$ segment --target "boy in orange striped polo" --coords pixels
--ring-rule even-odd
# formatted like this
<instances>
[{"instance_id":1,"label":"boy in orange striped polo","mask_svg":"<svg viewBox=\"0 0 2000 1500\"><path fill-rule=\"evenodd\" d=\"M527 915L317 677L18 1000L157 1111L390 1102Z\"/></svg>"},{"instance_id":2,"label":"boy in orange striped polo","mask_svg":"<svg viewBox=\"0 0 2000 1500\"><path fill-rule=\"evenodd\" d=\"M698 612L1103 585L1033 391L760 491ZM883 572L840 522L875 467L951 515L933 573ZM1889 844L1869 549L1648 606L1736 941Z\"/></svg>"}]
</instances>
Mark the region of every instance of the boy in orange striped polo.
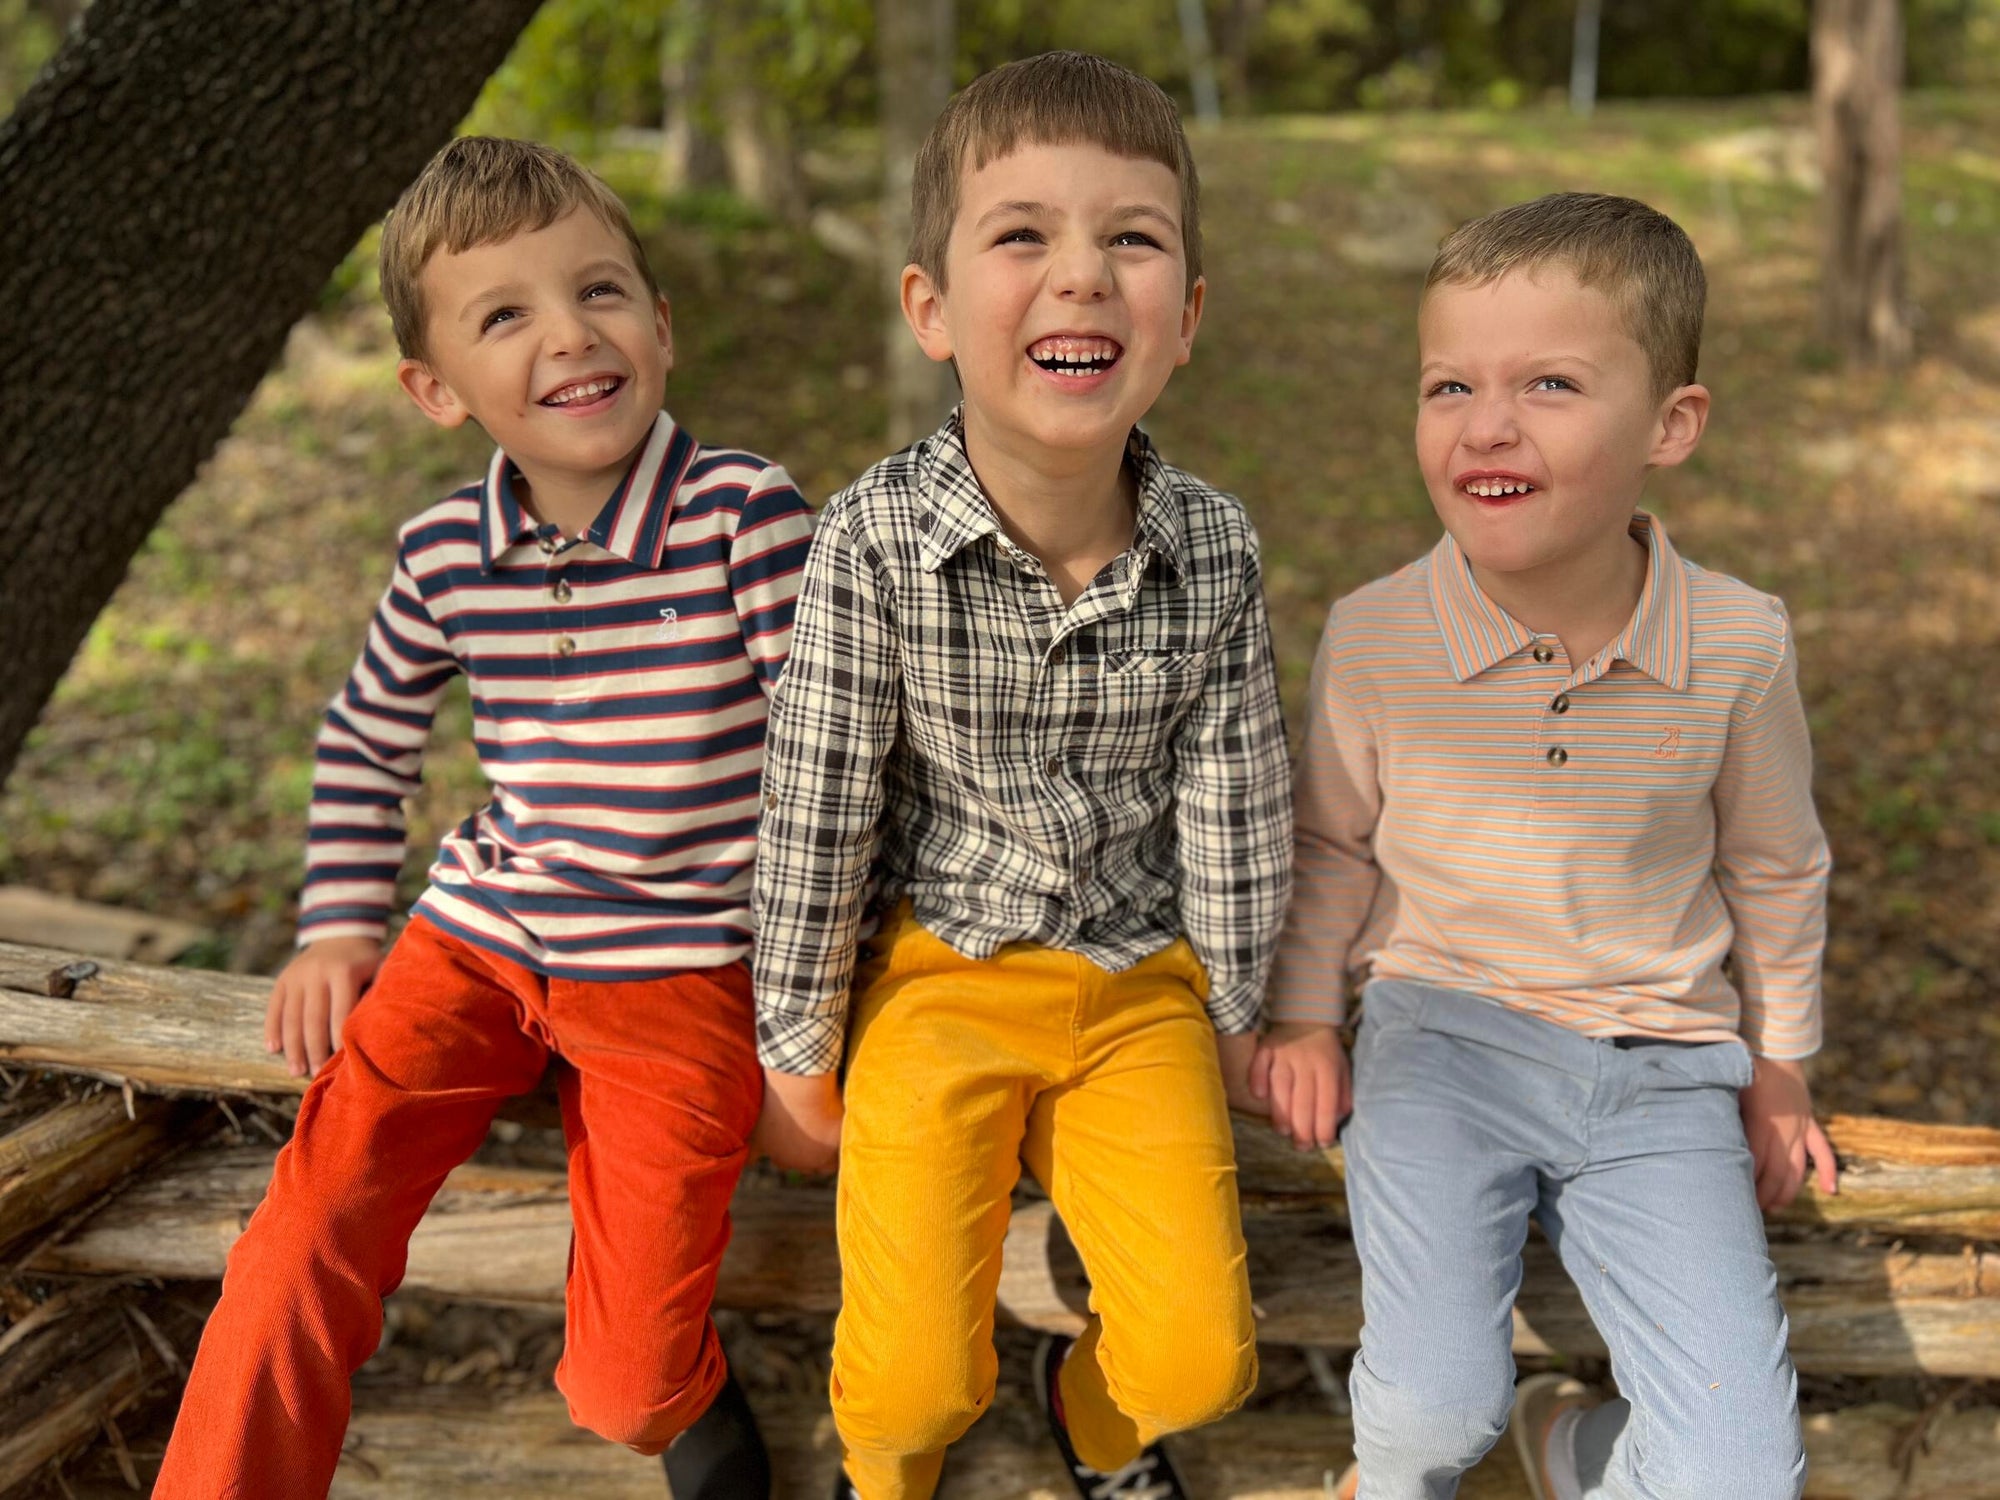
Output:
<instances>
[{"instance_id":1,"label":"boy in orange striped polo","mask_svg":"<svg viewBox=\"0 0 2000 1500\"><path fill-rule=\"evenodd\" d=\"M1693 245L1671 220L1630 199L1563 193L1488 215L1447 238L1430 272L1420 315L1419 467L1447 534L1426 557L1335 605L1316 661L1297 794L1295 899L1273 978L1273 1026L1252 1075L1297 1144L1329 1144L1350 1102L1349 1066L1337 1038L1351 977L1366 979L1345 1148L1366 1321L1351 1380L1357 1462L1340 1493L1369 1500L1444 1500L1510 1421L1538 1500L1799 1496L1804 1476L1794 1374L1759 1210L1789 1202L1811 1162L1829 1192L1835 1173L1799 1061L1816 1049L1828 852L1811 803L1810 750L1782 603L1679 558L1658 521L1636 508L1649 471L1684 461L1702 436L1711 398L1695 378L1706 281ZM1576 1382L1545 1375L1512 1387L1511 1314L1529 1219L1541 1222L1610 1348L1620 1398L1597 1404Z\"/></svg>"}]
</instances>

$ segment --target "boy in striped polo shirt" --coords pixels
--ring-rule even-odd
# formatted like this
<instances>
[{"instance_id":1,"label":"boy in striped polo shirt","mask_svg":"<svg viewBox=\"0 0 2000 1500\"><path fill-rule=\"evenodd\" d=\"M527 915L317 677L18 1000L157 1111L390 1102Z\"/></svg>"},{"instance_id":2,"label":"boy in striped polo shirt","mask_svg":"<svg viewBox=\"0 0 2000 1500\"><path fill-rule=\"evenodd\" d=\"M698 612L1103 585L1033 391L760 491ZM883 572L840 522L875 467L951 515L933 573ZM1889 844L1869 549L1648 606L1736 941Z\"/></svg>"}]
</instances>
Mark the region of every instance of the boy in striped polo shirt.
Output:
<instances>
[{"instance_id":1,"label":"boy in striped polo shirt","mask_svg":"<svg viewBox=\"0 0 2000 1500\"><path fill-rule=\"evenodd\" d=\"M401 1280L408 1237L447 1173L475 1151L503 1100L530 1091L556 1061L575 1225L560 1383L577 1423L664 1460L676 1500L767 1495L769 1467L708 1315L732 1197L761 1104L749 975L749 889L768 698L784 661L811 516L784 471L746 453L703 446L659 409L673 350L668 312L623 204L563 154L523 142L466 138L445 147L404 194L383 230L382 285L402 352L401 385L441 427L475 421L498 445L484 476L403 527L398 562L359 659L320 731L298 955L273 988L266 1043L313 1077L266 1198L233 1251L154 1494L169 1500L325 1495L349 1419L349 1377L379 1343L383 1296ZM404 849L403 814L441 696L456 673L466 675L491 800L444 839L423 898L385 960L382 947Z\"/></svg>"},{"instance_id":2,"label":"boy in striped polo shirt","mask_svg":"<svg viewBox=\"0 0 2000 1500\"><path fill-rule=\"evenodd\" d=\"M1835 1174L1800 1062L1816 1049L1828 852L1812 807L1810 754L1789 624L1779 601L1679 558L1658 521L1635 508L1650 470L1684 461L1702 434L1711 398L1695 378L1706 281L1693 245L1669 219L1630 199L1563 193L1486 216L1447 238L1429 275L1420 316L1418 459L1446 535L1428 556L1335 605L1316 661L1297 788L1296 893L1273 984L1274 1018L1252 1078L1299 1146L1330 1144L1349 1103L1348 1064L1338 1041L1350 975L1366 976L1345 1159L1366 1319L1351 1378L1357 1462L1341 1493L1379 1500L1448 1497L1510 1419L1538 1500L1798 1496L1804 1474L1794 1375L1759 1211L1791 1200L1811 1159L1828 1192ZM1529 1219L1539 1219L1609 1346L1621 1398L1596 1405L1577 1383L1543 1375L1512 1389L1511 1314Z\"/></svg>"}]
</instances>

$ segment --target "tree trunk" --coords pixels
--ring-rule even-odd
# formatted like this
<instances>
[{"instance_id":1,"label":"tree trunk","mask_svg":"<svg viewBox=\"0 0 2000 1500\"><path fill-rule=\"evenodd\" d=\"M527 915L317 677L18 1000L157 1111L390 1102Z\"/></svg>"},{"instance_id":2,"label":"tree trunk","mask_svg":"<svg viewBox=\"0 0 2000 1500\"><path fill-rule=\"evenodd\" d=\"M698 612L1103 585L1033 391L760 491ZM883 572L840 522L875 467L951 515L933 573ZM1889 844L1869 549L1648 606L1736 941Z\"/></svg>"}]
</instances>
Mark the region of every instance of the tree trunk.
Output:
<instances>
[{"instance_id":1,"label":"tree trunk","mask_svg":"<svg viewBox=\"0 0 2000 1500\"><path fill-rule=\"evenodd\" d=\"M806 196L794 138L783 105L774 101L754 70L754 59L745 58L734 68L721 93L724 153L728 163L730 184L737 195L781 221L802 223L806 216Z\"/></svg>"},{"instance_id":2,"label":"tree trunk","mask_svg":"<svg viewBox=\"0 0 2000 1500\"><path fill-rule=\"evenodd\" d=\"M306 1083L287 1074L283 1060L264 1051L260 1037L269 980L129 962L91 961L89 975L70 979L72 953L0 943L0 1061L101 1077L170 1092L300 1094ZM1836 1115L1826 1124L1842 1164L1840 1190L1830 1198L1809 1187L1777 1222L1817 1227L2000 1241L2000 1131ZM1244 1201L1339 1216L1345 1211L1341 1151L1296 1153L1259 1122L1239 1121L1236 1142Z\"/></svg>"},{"instance_id":3,"label":"tree trunk","mask_svg":"<svg viewBox=\"0 0 2000 1500\"><path fill-rule=\"evenodd\" d=\"M955 45L953 0L880 0L875 9L884 161L881 240L888 285L895 287L908 260L913 156L950 95ZM932 431L955 401L955 384L948 365L930 361L917 346L901 314L898 296L891 294L885 328L889 446L898 449Z\"/></svg>"},{"instance_id":4,"label":"tree trunk","mask_svg":"<svg viewBox=\"0 0 2000 1500\"><path fill-rule=\"evenodd\" d=\"M0 694L0 778L11 770L24 737L151 527L223 436L340 260L457 124L536 7L537 0L466 0L446 11L389 0L303 0L294 4L180 0L96 0L0 132L0 411L0 632L10 667Z\"/></svg>"},{"instance_id":5,"label":"tree trunk","mask_svg":"<svg viewBox=\"0 0 2000 1500\"><path fill-rule=\"evenodd\" d=\"M1899 92L1905 52L1897 0L1815 0L1811 36L1815 118L1823 174L1821 322L1823 334L1849 363L1893 366L1906 362L1912 353L1912 326L1905 292L1901 229Z\"/></svg>"},{"instance_id":6,"label":"tree trunk","mask_svg":"<svg viewBox=\"0 0 2000 1500\"><path fill-rule=\"evenodd\" d=\"M2000 1376L2000 1252L1910 1252L1895 1246L1779 1241L1771 1249L1791 1322L1792 1352L1802 1370L1827 1373ZM33 1255L25 1268L36 1274L212 1279L268 1184L275 1152L251 1146L192 1149L124 1190L68 1238ZM453 1173L411 1242L404 1287L476 1303L561 1305L570 1232L566 1182L558 1172L471 1165ZM1361 1321L1358 1264L1339 1216L1319 1208L1251 1202L1243 1212L1263 1341L1354 1348ZM838 1307L839 1272L830 1189L788 1188L754 1177L743 1184L733 1203L734 1233L716 1291L717 1305L739 1311L831 1315ZM1027 1198L1016 1204L1005 1243L998 1303L1003 1316L1029 1327L1074 1334L1082 1330L1088 1294L1080 1263L1049 1202ZM1530 1244L1516 1319L1515 1349L1526 1354L1604 1354L1604 1347L1554 1254L1540 1241Z\"/></svg>"},{"instance_id":7,"label":"tree trunk","mask_svg":"<svg viewBox=\"0 0 2000 1500\"><path fill-rule=\"evenodd\" d=\"M726 178L726 166L709 105L714 50L708 0L675 0L668 18L661 45L661 82L664 101L663 144L660 172L662 187L671 193L722 186Z\"/></svg>"},{"instance_id":8,"label":"tree trunk","mask_svg":"<svg viewBox=\"0 0 2000 1500\"><path fill-rule=\"evenodd\" d=\"M1569 95L1572 112L1587 119L1593 114L1597 98L1601 34L1602 0L1576 0Z\"/></svg>"}]
</instances>

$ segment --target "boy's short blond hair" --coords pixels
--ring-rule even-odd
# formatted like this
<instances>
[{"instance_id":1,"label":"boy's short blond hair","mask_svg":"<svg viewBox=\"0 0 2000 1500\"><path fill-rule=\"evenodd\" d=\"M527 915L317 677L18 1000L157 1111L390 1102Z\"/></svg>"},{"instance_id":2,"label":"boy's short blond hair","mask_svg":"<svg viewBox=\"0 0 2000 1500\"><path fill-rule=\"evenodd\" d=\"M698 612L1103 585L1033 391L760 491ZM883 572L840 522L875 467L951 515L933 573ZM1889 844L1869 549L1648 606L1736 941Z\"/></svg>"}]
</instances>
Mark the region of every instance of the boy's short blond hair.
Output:
<instances>
[{"instance_id":1,"label":"boy's short blond hair","mask_svg":"<svg viewBox=\"0 0 2000 1500\"><path fill-rule=\"evenodd\" d=\"M1621 309L1628 331L1647 355L1657 398L1696 379L1706 296L1705 269L1690 239L1673 220L1637 200L1610 195L1572 192L1553 194L1487 214L1461 226L1443 241L1425 282L1425 294L1439 285L1484 285L1514 271L1556 264L1572 272L1579 284L1601 290Z\"/></svg>"},{"instance_id":2,"label":"boy's short blond hair","mask_svg":"<svg viewBox=\"0 0 2000 1500\"><path fill-rule=\"evenodd\" d=\"M590 209L605 225L623 235L649 292L657 298L659 288L625 205L605 183L565 153L533 142L495 137L472 136L455 139L435 154L398 200L384 224L379 257L381 290L402 355L423 360L426 313L420 283L422 269L439 250L454 254L547 227L579 207Z\"/></svg>"},{"instance_id":3,"label":"boy's short blond hair","mask_svg":"<svg viewBox=\"0 0 2000 1500\"><path fill-rule=\"evenodd\" d=\"M1003 157L1024 144L1057 145L1092 144L1118 156L1159 162L1175 172L1180 187L1180 211L1188 297L1202 271L1198 178L1176 105L1155 83L1106 59L1075 51L1056 51L1008 63L979 77L949 101L916 154L913 170L910 258L941 291L946 288L945 257L958 208L962 173Z\"/></svg>"}]
</instances>

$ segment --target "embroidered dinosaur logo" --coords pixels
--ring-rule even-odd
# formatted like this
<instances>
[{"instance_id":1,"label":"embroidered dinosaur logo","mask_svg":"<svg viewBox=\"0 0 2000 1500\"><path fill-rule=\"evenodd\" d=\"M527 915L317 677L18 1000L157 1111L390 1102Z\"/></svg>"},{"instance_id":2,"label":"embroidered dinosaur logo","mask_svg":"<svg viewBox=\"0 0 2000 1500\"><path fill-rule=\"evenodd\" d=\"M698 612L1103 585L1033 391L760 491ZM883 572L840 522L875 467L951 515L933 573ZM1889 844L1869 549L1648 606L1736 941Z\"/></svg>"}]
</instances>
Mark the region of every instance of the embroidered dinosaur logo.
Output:
<instances>
[{"instance_id":1,"label":"embroidered dinosaur logo","mask_svg":"<svg viewBox=\"0 0 2000 1500\"><path fill-rule=\"evenodd\" d=\"M1656 748L1656 758L1678 758L1679 746L1682 730L1678 727L1669 727L1664 733L1662 740Z\"/></svg>"},{"instance_id":2,"label":"embroidered dinosaur logo","mask_svg":"<svg viewBox=\"0 0 2000 1500\"><path fill-rule=\"evenodd\" d=\"M657 638L665 643L674 640L677 635L677 610L672 607L664 607L659 610L661 622L657 629Z\"/></svg>"}]
</instances>

